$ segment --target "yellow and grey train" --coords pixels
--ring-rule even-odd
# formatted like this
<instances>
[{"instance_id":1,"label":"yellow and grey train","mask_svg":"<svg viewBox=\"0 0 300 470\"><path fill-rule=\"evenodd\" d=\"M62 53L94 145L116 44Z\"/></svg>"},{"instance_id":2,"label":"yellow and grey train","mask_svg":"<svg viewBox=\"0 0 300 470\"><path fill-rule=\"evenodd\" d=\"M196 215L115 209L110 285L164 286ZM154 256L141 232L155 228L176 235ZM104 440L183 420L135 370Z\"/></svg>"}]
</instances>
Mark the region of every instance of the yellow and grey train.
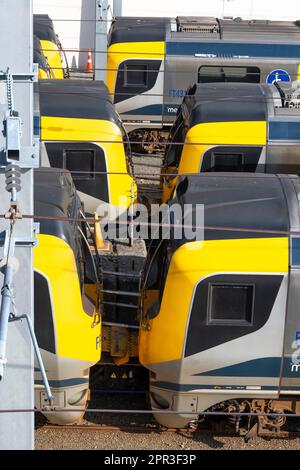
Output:
<instances>
[{"instance_id":1,"label":"yellow and grey train","mask_svg":"<svg viewBox=\"0 0 300 470\"><path fill-rule=\"evenodd\" d=\"M185 204L192 204L194 212L197 204L204 205L204 231L202 239L163 240L148 259L145 277L146 300L139 342L139 360L151 373L150 385L151 403L156 419L165 426L182 428L197 420L206 411L229 412L300 413L300 370L299 361L300 339L299 311L300 293L300 219L299 214L300 180L297 176L252 174L217 173L181 176L172 204L176 203L183 209ZM274 421L269 417L266 422L270 427L283 424L285 419ZM168 409L170 413L159 413Z\"/></svg>"},{"instance_id":2,"label":"yellow and grey train","mask_svg":"<svg viewBox=\"0 0 300 470\"><path fill-rule=\"evenodd\" d=\"M41 47L41 51L44 57L44 59L47 63L50 76L46 77L43 76L39 78L61 79L69 77L69 72L68 63L64 51L57 35L55 32L52 20L48 15L40 14L36 14L34 17L34 34L40 41Z\"/></svg>"},{"instance_id":3,"label":"yellow and grey train","mask_svg":"<svg viewBox=\"0 0 300 470\"><path fill-rule=\"evenodd\" d=\"M42 168L35 171L34 193L36 221L40 223L40 232L38 236L38 245L34 251L34 316L35 332L54 399L52 404L58 408L67 408L69 411L59 411L55 413L44 413L50 421L57 424L70 424L77 421L84 414L80 412L69 412L72 408L85 408L87 402L89 389L89 369L100 360L101 352L101 322L98 310L88 299L84 291L85 270L84 257L87 252L76 220L65 221L58 218L68 218L75 219L80 217L81 204L76 192L70 173L65 170L47 169ZM42 379L38 369L35 369L35 407L40 409L47 405ZM40 220L39 216L50 218Z\"/></svg>"},{"instance_id":4,"label":"yellow and grey train","mask_svg":"<svg viewBox=\"0 0 300 470\"><path fill-rule=\"evenodd\" d=\"M300 116L299 83L277 83L273 85L241 83L216 83L196 85L190 89L181 106L171 131L162 172L171 175L165 182L164 191L164 200L168 200L176 181L176 174L207 172L246 172L296 174L300 169L299 145L300 141Z\"/></svg>"},{"instance_id":5,"label":"yellow and grey train","mask_svg":"<svg viewBox=\"0 0 300 470\"><path fill-rule=\"evenodd\" d=\"M47 151L43 153L41 165L66 169L70 171L74 180L76 188L83 203L86 213L92 214L102 205L113 216L117 212L127 209L136 197L136 185L132 175L130 147L127 143L128 138L118 115L115 110L105 84L99 81L71 80L42 80L36 86L36 99L39 104L41 119L41 139L44 143Z\"/></svg>"},{"instance_id":6,"label":"yellow and grey train","mask_svg":"<svg viewBox=\"0 0 300 470\"><path fill-rule=\"evenodd\" d=\"M34 63L38 64L38 78L41 79L47 79L51 78L51 71L46 59L42 51L41 43L38 37L34 35Z\"/></svg>"},{"instance_id":7,"label":"yellow and grey train","mask_svg":"<svg viewBox=\"0 0 300 470\"><path fill-rule=\"evenodd\" d=\"M189 87L195 83L227 82L270 83L297 80L300 62L300 21L291 22L260 20L243 21L239 18L233 20L204 17L152 18L118 17L113 21L110 31L108 43L108 65L107 82L110 92L114 94L114 102L127 130L134 141L150 138L149 129L161 131L164 127L167 131L176 118L178 109Z\"/></svg>"}]
</instances>

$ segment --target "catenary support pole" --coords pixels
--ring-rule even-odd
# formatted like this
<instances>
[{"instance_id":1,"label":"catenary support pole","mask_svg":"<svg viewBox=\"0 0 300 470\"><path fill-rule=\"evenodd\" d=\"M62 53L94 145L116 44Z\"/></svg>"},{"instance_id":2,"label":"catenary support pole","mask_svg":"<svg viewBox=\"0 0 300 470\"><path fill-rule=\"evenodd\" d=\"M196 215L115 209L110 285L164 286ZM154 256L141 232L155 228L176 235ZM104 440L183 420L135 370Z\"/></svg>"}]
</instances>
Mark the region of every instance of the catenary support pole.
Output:
<instances>
[{"instance_id":1,"label":"catenary support pole","mask_svg":"<svg viewBox=\"0 0 300 470\"><path fill-rule=\"evenodd\" d=\"M33 85L36 75L33 64L33 27L32 0L0 0L0 129L0 214L4 213L10 208L11 194L5 190L5 168L12 163L21 168L21 189L16 196L18 208L22 213L33 214L33 168L38 166L39 157L38 146L38 136L34 136ZM7 274L7 247L5 243L10 227L10 220L0 219L0 288L4 287L2 294L7 295L1 310L3 312L2 325L7 316L6 302L10 299L20 314L27 314L33 323L33 255L34 225L32 220L16 220L12 236L16 245L11 261L14 268L13 277L10 266ZM34 364L32 343L26 321L19 321L8 324L6 336L5 326L3 337L6 343L2 351L3 370L0 383L0 409L32 409L34 405ZM3 413L0 418L0 449L34 449L34 413ZM13 286L8 289L3 286L6 271L6 284Z\"/></svg>"},{"instance_id":2,"label":"catenary support pole","mask_svg":"<svg viewBox=\"0 0 300 470\"><path fill-rule=\"evenodd\" d=\"M122 6L123 0L113 0L113 15L114 17L118 17L122 16Z\"/></svg>"},{"instance_id":3,"label":"catenary support pole","mask_svg":"<svg viewBox=\"0 0 300 470\"><path fill-rule=\"evenodd\" d=\"M108 15L109 5L108 0L96 0L96 23L95 46L95 51L102 51L95 54L94 60L95 68L95 80L101 80L106 81L107 55L107 34L109 26L108 21Z\"/></svg>"}]
</instances>

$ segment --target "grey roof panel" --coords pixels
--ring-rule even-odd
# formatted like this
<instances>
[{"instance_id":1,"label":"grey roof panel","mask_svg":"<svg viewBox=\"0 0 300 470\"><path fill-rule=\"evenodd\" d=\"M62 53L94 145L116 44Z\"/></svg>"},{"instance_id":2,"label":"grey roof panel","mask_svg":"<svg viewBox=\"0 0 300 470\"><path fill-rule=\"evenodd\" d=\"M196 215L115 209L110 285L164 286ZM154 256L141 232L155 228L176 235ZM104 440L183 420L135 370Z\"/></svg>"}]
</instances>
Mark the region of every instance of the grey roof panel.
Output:
<instances>
[{"instance_id":1,"label":"grey roof panel","mask_svg":"<svg viewBox=\"0 0 300 470\"><path fill-rule=\"evenodd\" d=\"M101 81L73 80L40 80L35 89L39 91L41 116L63 117L89 119L96 119L107 120L119 125L119 118L114 108L108 89L105 84Z\"/></svg>"}]
</instances>

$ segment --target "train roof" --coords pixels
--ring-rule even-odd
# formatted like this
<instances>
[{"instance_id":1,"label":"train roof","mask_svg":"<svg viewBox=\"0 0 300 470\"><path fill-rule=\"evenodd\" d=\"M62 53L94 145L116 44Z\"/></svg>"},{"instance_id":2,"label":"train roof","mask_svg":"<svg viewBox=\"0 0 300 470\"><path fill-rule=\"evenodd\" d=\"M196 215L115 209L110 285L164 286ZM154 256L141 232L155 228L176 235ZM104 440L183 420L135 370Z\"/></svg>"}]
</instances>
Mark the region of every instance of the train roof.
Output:
<instances>
[{"instance_id":1,"label":"train roof","mask_svg":"<svg viewBox=\"0 0 300 470\"><path fill-rule=\"evenodd\" d=\"M72 177L69 171L61 169L49 168L39 168L34 171L34 212L37 217L36 222L40 222L40 233L54 236L63 240L70 245L73 250L76 250L77 224L76 220L68 222L57 220L48 220L38 219L38 216L59 217L69 217L73 218L77 217L80 206L80 202L73 181Z\"/></svg>"},{"instance_id":2,"label":"train roof","mask_svg":"<svg viewBox=\"0 0 300 470\"><path fill-rule=\"evenodd\" d=\"M117 43L131 42L156 41L167 41L171 40L176 42L185 41L189 38L194 41L212 39L240 41L265 41L290 44L291 43L300 43L300 21L244 20L240 18L230 19L220 19L213 17L180 16L176 18L153 18L131 17L117 17L112 24L109 37L109 45Z\"/></svg>"},{"instance_id":3,"label":"train roof","mask_svg":"<svg viewBox=\"0 0 300 470\"><path fill-rule=\"evenodd\" d=\"M114 108L107 86L101 81L73 80L41 80L36 86L36 91L39 91L40 111L42 116L105 120L113 122L119 127L120 125L120 119Z\"/></svg>"},{"instance_id":4,"label":"train roof","mask_svg":"<svg viewBox=\"0 0 300 470\"><path fill-rule=\"evenodd\" d=\"M110 31L108 41L109 46L116 43L131 42L142 42L165 41L167 25L170 23L170 18L144 17L117 17L113 22Z\"/></svg>"},{"instance_id":5,"label":"train roof","mask_svg":"<svg viewBox=\"0 0 300 470\"><path fill-rule=\"evenodd\" d=\"M295 205L293 212L299 222L299 204L296 196L299 191L300 177L282 176L267 174L241 173L220 173L208 174L203 173L181 176L178 182L175 199L169 203L178 203L184 211L184 204L192 204L194 214L197 204L204 205L204 221L205 227L211 227L212 229L205 228L204 236L205 240L223 239L273 237L287 236L286 232L290 229L290 217L283 186L289 184L293 185L292 191L294 196L290 198L289 205L294 201ZM178 244L186 243L185 239ZM266 230L270 233L259 232Z\"/></svg>"},{"instance_id":6,"label":"train roof","mask_svg":"<svg viewBox=\"0 0 300 470\"><path fill-rule=\"evenodd\" d=\"M52 42L56 44L57 44L57 36L55 32L52 20L48 15L44 14L36 14L34 15L33 16L33 23L34 35L36 35L40 40L44 40Z\"/></svg>"},{"instance_id":7,"label":"train roof","mask_svg":"<svg viewBox=\"0 0 300 470\"><path fill-rule=\"evenodd\" d=\"M276 88L272 86L248 83L206 83L194 85L185 97L181 106L181 110L184 120L189 128L199 123L220 122L249 121L263 121L267 119L267 107L268 101L273 95L273 91L276 92Z\"/></svg>"}]
</instances>

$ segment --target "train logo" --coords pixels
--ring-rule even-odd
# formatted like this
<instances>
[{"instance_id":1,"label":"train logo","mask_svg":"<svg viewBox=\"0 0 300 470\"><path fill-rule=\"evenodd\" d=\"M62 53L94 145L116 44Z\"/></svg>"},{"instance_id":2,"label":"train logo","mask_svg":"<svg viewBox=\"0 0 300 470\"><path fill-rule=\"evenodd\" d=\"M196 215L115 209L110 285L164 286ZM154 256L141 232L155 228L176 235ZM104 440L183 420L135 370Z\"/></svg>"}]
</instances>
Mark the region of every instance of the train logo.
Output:
<instances>
[{"instance_id":1,"label":"train logo","mask_svg":"<svg viewBox=\"0 0 300 470\"><path fill-rule=\"evenodd\" d=\"M291 82L291 78L287 71L286 71L282 69L276 69L278 70L273 70L268 76L266 80L266 83L269 84L273 84L277 82Z\"/></svg>"},{"instance_id":2,"label":"train logo","mask_svg":"<svg viewBox=\"0 0 300 470\"><path fill-rule=\"evenodd\" d=\"M293 341L292 345L292 349L294 349L295 350L292 355L291 372L299 372L300 368L300 331L296 332L296 337L295 341Z\"/></svg>"}]
</instances>

